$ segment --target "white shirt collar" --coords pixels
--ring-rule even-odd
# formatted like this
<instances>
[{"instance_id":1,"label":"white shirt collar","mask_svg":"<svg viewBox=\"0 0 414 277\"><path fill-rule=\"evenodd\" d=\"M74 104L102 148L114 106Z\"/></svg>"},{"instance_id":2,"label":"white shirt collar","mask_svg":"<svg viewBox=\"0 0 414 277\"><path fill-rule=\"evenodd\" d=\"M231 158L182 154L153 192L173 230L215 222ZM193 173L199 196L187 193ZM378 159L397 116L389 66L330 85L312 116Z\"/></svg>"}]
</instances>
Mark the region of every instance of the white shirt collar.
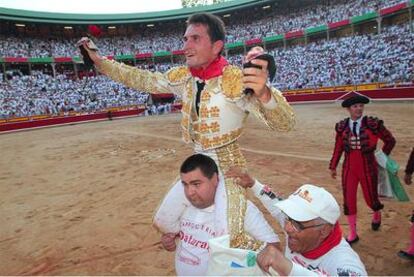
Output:
<instances>
[{"instance_id":1,"label":"white shirt collar","mask_svg":"<svg viewBox=\"0 0 414 277\"><path fill-rule=\"evenodd\" d=\"M361 126L362 116L361 117L354 121L350 118L349 123L351 124L349 124L352 129L353 123L353 122L357 122L357 127L359 128Z\"/></svg>"}]
</instances>

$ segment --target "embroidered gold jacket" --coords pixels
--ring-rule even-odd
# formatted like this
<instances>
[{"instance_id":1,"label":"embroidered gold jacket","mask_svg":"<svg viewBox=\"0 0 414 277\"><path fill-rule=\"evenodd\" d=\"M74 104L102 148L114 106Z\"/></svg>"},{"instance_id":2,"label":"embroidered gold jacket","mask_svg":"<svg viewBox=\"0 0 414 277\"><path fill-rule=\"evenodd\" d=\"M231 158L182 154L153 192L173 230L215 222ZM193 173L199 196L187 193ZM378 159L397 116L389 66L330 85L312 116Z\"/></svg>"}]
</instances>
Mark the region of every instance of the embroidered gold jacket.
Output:
<instances>
[{"instance_id":1,"label":"embroidered gold jacket","mask_svg":"<svg viewBox=\"0 0 414 277\"><path fill-rule=\"evenodd\" d=\"M293 128L295 121L295 116L291 107L283 96L278 90L271 88L272 97L276 103L272 108L267 107L254 97L243 94L242 73L240 68L229 65L224 68L222 75L208 80L201 94L199 116L194 111L195 94L197 90L195 80L186 66L176 67L163 74L158 72L150 72L105 59L97 69L114 80L118 81L132 88L151 93L174 93L182 96L182 118L181 123L183 140L187 143L192 142L201 146L203 150L215 149L235 141L239 138L242 132L243 123L251 111L266 124L271 130L287 131Z\"/></svg>"}]
</instances>

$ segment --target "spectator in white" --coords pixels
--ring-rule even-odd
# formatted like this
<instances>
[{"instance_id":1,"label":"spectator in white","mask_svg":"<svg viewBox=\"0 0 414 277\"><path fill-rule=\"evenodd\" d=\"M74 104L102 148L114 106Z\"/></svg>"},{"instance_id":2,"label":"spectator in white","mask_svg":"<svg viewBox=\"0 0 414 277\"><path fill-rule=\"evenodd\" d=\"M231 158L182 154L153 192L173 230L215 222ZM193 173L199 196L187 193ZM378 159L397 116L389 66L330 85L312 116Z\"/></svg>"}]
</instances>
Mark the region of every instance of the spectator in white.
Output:
<instances>
[{"instance_id":1,"label":"spectator in white","mask_svg":"<svg viewBox=\"0 0 414 277\"><path fill-rule=\"evenodd\" d=\"M163 234L161 240L162 244L166 250L171 251L176 250L175 259L176 271L177 275L205 275L207 271L209 252L208 240L215 237L221 236L227 233L227 221L224 217L223 212L216 209L215 200L216 191L224 188L224 183L223 178L219 177L218 168L214 160L207 156L200 154L195 154L185 160L180 169L183 192L191 204L186 208L179 221L180 231L177 233L169 233ZM280 249L279 239L255 205L248 200L244 225L246 231L256 239L266 242L272 246ZM163 202L158 210L169 209ZM177 247L176 243L176 237L179 241Z\"/></svg>"},{"instance_id":2,"label":"spectator in white","mask_svg":"<svg viewBox=\"0 0 414 277\"><path fill-rule=\"evenodd\" d=\"M383 26L381 35L369 34L323 40L286 48L267 48L277 61L278 69L273 85L283 90L369 83L385 83L390 86L405 84L412 85L414 81L414 32L410 32L409 24L405 23L401 25ZM31 77L15 70L7 70L2 83L0 81L0 118L21 117L39 115L54 115L67 112L95 112L112 107L128 106L145 103L148 94L129 89L114 82L103 76L91 77L89 82L73 80L74 72L67 76L58 71L56 78L36 70L31 71ZM65 40L56 38L46 41L40 39L4 37L0 35L0 57L50 56L49 51L54 56L75 56L79 53L74 40ZM175 36L174 43L181 37L180 31L169 28L165 29L161 31L147 30L144 39L140 36L109 38L101 38L98 43L103 44L102 52L106 55L114 54L115 49L121 49L126 53L125 47L137 44L134 49L148 48L153 45L160 49L178 49L182 47L170 45L170 38ZM349 7L371 9L375 6L396 4L398 0L381 3L377 0L360 2L363 0L347 1L342 0L329 6L305 8L308 13L300 13L305 17L295 18L301 14L286 12L289 22L301 23L306 18L313 18L320 15L320 20L328 18L321 13L328 13L339 20L348 14ZM269 25L281 25L274 20L276 15L271 15L253 18L255 27L249 26L243 20L241 25L234 24L229 27L235 33L234 37L244 35L236 40L244 40L255 37L250 31L257 28L260 34L263 30L259 27ZM139 61L136 67L163 72L180 64L180 59L174 58L174 63L154 61ZM242 65L242 54L233 54L227 57L231 64ZM353 9L350 14L357 14ZM288 24L289 28L297 25ZM154 47L149 51L157 51ZM132 48L129 53L135 53Z\"/></svg>"},{"instance_id":3,"label":"spectator in white","mask_svg":"<svg viewBox=\"0 0 414 277\"><path fill-rule=\"evenodd\" d=\"M237 16L229 18L227 42L243 41L253 38L276 35L295 30L302 29L338 21L387 7L407 1L401 0L391 0L387 1L377 0L337 0L294 7L290 5L278 5L278 9L255 11L255 17L250 16L251 9L239 11ZM182 48L181 36L184 30L174 22L161 24L155 28L137 27L136 34L131 36L105 37L97 39L102 55L118 55L151 52L178 50ZM0 35L0 57L32 57L63 56L78 56L78 51L74 40L56 37L45 40L33 38L23 38ZM353 45L352 49L359 49ZM165 71L158 68L157 71Z\"/></svg>"},{"instance_id":4,"label":"spectator in white","mask_svg":"<svg viewBox=\"0 0 414 277\"><path fill-rule=\"evenodd\" d=\"M240 185L245 188L251 188L256 196L279 222L286 234L287 243L284 255L278 248L268 244L265 249L259 253L257 261L259 265L267 273L271 267L282 276L309 276L313 275L338 276L366 276L367 272L357 253L352 249L342 236L342 232L338 222L340 211L339 205L333 196L323 188L308 184L302 186L285 200L277 197L270 189L237 168L231 168L227 173L228 177L238 178Z\"/></svg>"},{"instance_id":5,"label":"spectator in white","mask_svg":"<svg viewBox=\"0 0 414 277\"><path fill-rule=\"evenodd\" d=\"M90 77L93 82L85 82L84 80L74 81L64 75L57 75L56 78L33 69L31 76L9 72L12 77L9 81L0 83L0 118L8 118L14 116L20 117L38 115L55 115L65 111L86 112L93 113L111 107L133 106L144 103L148 97L148 94L133 90L120 85L103 76L94 77Z\"/></svg>"}]
</instances>

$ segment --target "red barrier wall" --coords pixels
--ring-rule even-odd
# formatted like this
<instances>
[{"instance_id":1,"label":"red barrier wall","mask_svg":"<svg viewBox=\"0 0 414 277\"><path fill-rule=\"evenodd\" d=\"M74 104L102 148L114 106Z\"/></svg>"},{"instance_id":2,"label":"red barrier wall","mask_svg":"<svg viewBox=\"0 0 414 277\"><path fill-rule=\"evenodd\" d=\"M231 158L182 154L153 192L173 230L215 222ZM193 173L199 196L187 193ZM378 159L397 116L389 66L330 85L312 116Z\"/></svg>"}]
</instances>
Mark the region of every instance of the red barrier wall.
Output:
<instances>
[{"instance_id":1,"label":"red barrier wall","mask_svg":"<svg viewBox=\"0 0 414 277\"><path fill-rule=\"evenodd\" d=\"M375 100L395 100L414 99L414 87L409 87L407 88L386 88L374 90L367 90L357 92L368 97ZM290 95L289 94L285 95L285 96L288 101L293 103L298 102L310 102L308 103L317 102L325 102L334 101L340 98L350 92L346 91L340 92L313 93L296 94Z\"/></svg>"},{"instance_id":2,"label":"red barrier wall","mask_svg":"<svg viewBox=\"0 0 414 277\"><path fill-rule=\"evenodd\" d=\"M99 120L108 120L108 112L106 112L92 114L75 116L50 117L52 118L36 120L30 120L17 122L3 123L0 124L0 132L12 131L14 130L34 128L49 126L66 124ZM414 87L406 87L404 88L384 88L380 89L359 91L357 92L375 100L414 100ZM293 103L307 103L328 102L332 102L339 99L346 94L350 92L347 91L338 92L314 93L292 94L286 94L285 96L288 102ZM112 118L138 115L145 110L141 108L132 110L118 111L111 112ZM173 105L173 112L181 109L181 105Z\"/></svg>"},{"instance_id":3,"label":"red barrier wall","mask_svg":"<svg viewBox=\"0 0 414 277\"><path fill-rule=\"evenodd\" d=\"M108 120L108 112L103 112L101 113L89 114L85 115L73 116L68 116L56 117L38 120L27 121L8 123L0 124L0 132L10 131L22 129L35 128L47 126L59 125L66 124L91 121L102 120ZM135 109L131 110L111 112L112 118L138 115L144 111L144 109Z\"/></svg>"}]
</instances>

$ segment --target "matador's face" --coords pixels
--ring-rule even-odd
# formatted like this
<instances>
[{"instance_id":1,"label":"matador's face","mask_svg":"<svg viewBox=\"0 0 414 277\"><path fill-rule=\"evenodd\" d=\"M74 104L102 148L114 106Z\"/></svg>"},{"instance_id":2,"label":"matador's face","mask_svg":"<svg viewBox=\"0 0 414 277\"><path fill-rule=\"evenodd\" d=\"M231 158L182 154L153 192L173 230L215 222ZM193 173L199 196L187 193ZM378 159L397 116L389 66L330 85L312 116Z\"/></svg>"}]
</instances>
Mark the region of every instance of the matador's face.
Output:
<instances>
[{"instance_id":1,"label":"matador's face","mask_svg":"<svg viewBox=\"0 0 414 277\"><path fill-rule=\"evenodd\" d=\"M190 24L187 28L185 33L183 37L184 45L183 49L188 67L195 68L205 68L212 62L216 59L220 52L223 46L223 41L220 40L213 43L208 33L208 26L201 24Z\"/></svg>"}]
</instances>

